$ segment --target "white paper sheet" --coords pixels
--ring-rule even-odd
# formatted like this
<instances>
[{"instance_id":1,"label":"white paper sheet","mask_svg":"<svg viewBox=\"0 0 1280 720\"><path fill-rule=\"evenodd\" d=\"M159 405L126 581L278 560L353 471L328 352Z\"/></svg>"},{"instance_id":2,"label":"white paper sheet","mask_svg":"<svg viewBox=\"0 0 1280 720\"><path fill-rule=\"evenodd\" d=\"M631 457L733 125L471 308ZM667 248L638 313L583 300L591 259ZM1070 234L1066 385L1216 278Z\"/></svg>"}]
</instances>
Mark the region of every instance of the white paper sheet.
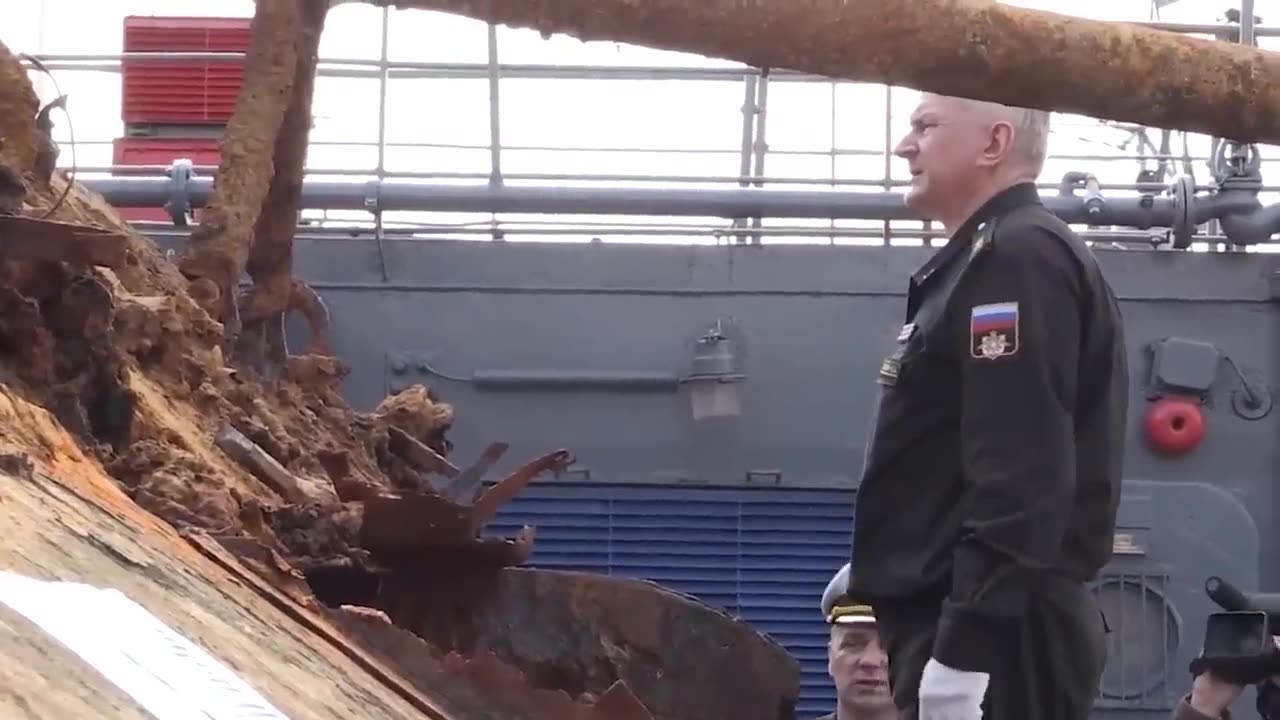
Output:
<instances>
[{"instance_id":1,"label":"white paper sheet","mask_svg":"<svg viewBox=\"0 0 1280 720\"><path fill-rule=\"evenodd\" d=\"M158 720L289 720L286 716L211 655L165 625L151 613L116 590L104 590L80 583L40 581L0 570L0 601L25 617L64 645L132 698Z\"/></svg>"}]
</instances>

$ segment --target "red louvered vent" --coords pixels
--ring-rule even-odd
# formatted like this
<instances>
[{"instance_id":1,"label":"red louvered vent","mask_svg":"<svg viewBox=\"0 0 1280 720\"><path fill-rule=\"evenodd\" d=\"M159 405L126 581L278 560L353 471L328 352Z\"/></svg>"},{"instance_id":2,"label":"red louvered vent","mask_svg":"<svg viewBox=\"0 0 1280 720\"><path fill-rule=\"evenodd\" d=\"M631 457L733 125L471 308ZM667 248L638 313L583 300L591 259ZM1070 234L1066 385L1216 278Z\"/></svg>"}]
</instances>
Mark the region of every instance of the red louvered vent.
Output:
<instances>
[{"instance_id":1,"label":"red louvered vent","mask_svg":"<svg viewBox=\"0 0 1280 720\"><path fill-rule=\"evenodd\" d=\"M122 65L122 119L126 125L173 125L178 124L225 125L231 117L244 77L244 62L154 61L126 61ZM250 18L127 16L124 20L124 52L247 52L250 44Z\"/></svg>"}]
</instances>

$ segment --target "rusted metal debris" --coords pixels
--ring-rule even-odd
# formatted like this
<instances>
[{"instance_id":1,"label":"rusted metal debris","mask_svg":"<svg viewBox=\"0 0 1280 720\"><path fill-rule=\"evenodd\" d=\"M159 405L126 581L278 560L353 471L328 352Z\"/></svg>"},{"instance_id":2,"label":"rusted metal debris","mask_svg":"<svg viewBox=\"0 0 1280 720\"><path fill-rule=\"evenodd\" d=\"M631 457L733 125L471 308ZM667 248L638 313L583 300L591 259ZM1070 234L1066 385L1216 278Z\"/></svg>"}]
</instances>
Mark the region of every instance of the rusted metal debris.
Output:
<instances>
[{"instance_id":1,"label":"rusted metal debris","mask_svg":"<svg viewBox=\"0 0 1280 720\"><path fill-rule=\"evenodd\" d=\"M472 658L488 653L522 672L535 687L565 690L570 696L603 695L621 681L652 715L663 720L704 720L708 718L757 718L763 720L793 720L799 689L799 666L786 650L742 621L693 599L646 581L574 572L507 568L494 571L475 570L450 576L395 573L383 578L375 605L383 609L397 626L408 628L441 652L456 652Z\"/></svg>"},{"instance_id":2,"label":"rusted metal debris","mask_svg":"<svg viewBox=\"0 0 1280 720\"><path fill-rule=\"evenodd\" d=\"M323 639L432 720L456 720L455 718L367 651L351 642L330 625L292 597L283 593L243 566L229 550L206 534L194 529L182 532L185 539L206 557L243 582L255 592L311 632Z\"/></svg>"},{"instance_id":3,"label":"rusted metal debris","mask_svg":"<svg viewBox=\"0 0 1280 720\"><path fill-rule=\"evenodd\" d=\"M486 470L499 459L508 447L506 443L491 443L473 466L453 474L448 493L381 493L365 499L359 537L360 546L369 551L378 563L394 566L447 562L454 565L471 563L490 566L517 565L527 560L531 552L536 530L525 526L514 540L478 538L481 532L502 505L513 498L541 473L563 471L575 461L567 450L558 450L530 461L475 497ZM401 432L391 432L402 448L426 448Z\"/></svg>"},{"instance_id":4,"label":"rusted metal debris","mask_svg":"<svg viewBox=\"0 0 1280 720\"><path fill-rule=\"evenodd\" d=\"M316 355L333 355L328 308L318 293L303 281L293 278L290 292L287 310L299 312L308 324L308 341L303 354Z\"/></svg>"},{"instance_id":5,"label":"rusted metal debris","mask_svg":"<svg viewBox=\"0 0 1280 720\"><path fill-rule=\"evenodd\" d=\"M599 697L589 694L573 697L563 690L540 687L525 674L504 663L491 653L485 652L469 657L456 653L443 653L407 630L387 623L384 614L343 609L329 612L330 618L351 637L395 666L400 673L422 690L445 695L449 710L458 719L479 720L655 720L653 716L621 681Z\"/></svg>"},{"instance_id":6,"label":"rusted metal debris","mask_svg":"<svg viewBox=\"0 0 1280 720\"><path fill-rule=\"evenodd\" d=\"M502 505L511 500L539 475L548 472L564 472L575 460L567 451L562 449L542 456L525 464L482 493L472 506L471 519L474 532L478 532L490 522Z\"/></svg>"},{"instance_id":7,"label":"rusted metal debris","mask_svg":"<svg viewBox=\"0 0 1280 720\"><path fill-rule=\"evenodd\" d=\"M280 353L270 358L277 367L284 364L283 318L301 299L298 282L292 278L292 247L301 209L302 185L313 117L312 108L320 41L329 6L321 2L300 2L296 63L290 99L274 142L273 175L255 225L245 269L254 282L239 313L246 329L260 322L267 322L269 346L279 344ZM316 318L308 316L313 342L316 338Z\"/></svg>"},{"instance_id":8,"label":"rusted metal debris","mask_svg":"<svg viewBox=\"0 0 1280 720\"><path fill-rule=\"evenodd\" d=\"M364 501L364 510L359 537L360 546L369 551L378 564L393 567L433 565L470 566L497 566L521 564L531 556L536 531L531 527L524 527L514 540L476 537L471 508L459 506L437 495L422 493L405 495L377 495Z\"/></svg>"},{"instance_id":9,"label":"rusted metal debris","mask_svg":"<svg viewBox=\"0 0 1280 720\"><path fill-rule=\"evenodd\" d=\"M269 313L262 317L252 318L241 316L242 329L236 340L236 359L239 363L253 367L268 380L278 379L288 367L290 353L285 331L285 321L289 312L299 311L308 325L308 340L302 354L329 356L333 355L327 306L316 292L302 281L292 280L286 309L280 312ZM239 301L242 306L254 297L262 298L269 296L260 294L255 297L252 290Z\"/></svg>"},{"instance_id":10,"label":"rusted metal debris","mask_svg":"<svg viewBox=\"0 0 1280 720\"><path fill-rule=\"evenodd\" d=\"M247 264L253 245L255 227L277 170L275 166L277 140L293 97L300 56L309 42L306 6L323 5L292 0L266 0L255 4L243 85L220 147L220 162L212 199L201 212L199 225L193 230L179 262L179 269L192 283L197 298L215 318L223 322L230 337L239 333L240 314L234 289Z\"/></svg>"},{"instance_id":11,"label":"rusted metal debris","mask_svg":"<svg viewBox=\"0 0 1280 720\"><path fill-rule=\"evenodd\" d=\"M224 424L214 439L217 446L288 502L293 503L305 502L307 498L293 475L268 453L229 424Z\"/></svg>"},{"instance_id":12,"label":"rusted metal debris","mask_svg":"<svg viewBox=\"0 0 1280 720\"><path fill-rule=\"evenodd\" d=\"M444 660L445 667L451 672L465 676L477 690L482 691L492 702L509 706L521 706L531 709L536 716L556 720L655 720L653 716L621 679L615 682L597 699L591 700L589 694L577 702L562 690L531 689L523 672L501 661L492 652L484 652L474 657L467 658L457 653L449 653Z\"/></svg>"},{"instance_id":13,"label":"rusted metal debris","mask_svg":"<svg viewBox=\"0 0 1280 720\"><path fill-rule=\"evenodd\" d=\"M447 478L455 478L461 471L455 465L431 448L399 428L394 426L388 426L388 447L391 452L406 461L411 466L420 471L437 473Z\"/></svg>"},{"instance_id":14,"label":"rusted metal debris","mask_svg":"<svg viewBox=\"0 0 1280 720\"><path fill-rule=\"evenodd\" d=\"M575 698L561 690L535 687L525 675L490 652L482 652L471 659L455 653L441 653L408 630L394 625L384 611L365 605L343 605L335 609L322 607L294 581L286 591L279 588L279 558L259 542L243 538L215 537L189 529L181 534L200 552L309 631L317 635L430 718L438 720L477 720L500 717L506 720L651 720L655 719L623 682L618 680L597 698L590 694Z\"/></svg>"},{"instance_id":15,"label":"rusted metal debris","mask_svg":"<svg viewBox=\"0 0 1280 720\"><path fill-rule=\"evenodd\" d=\"M7 260L64 262L79 265L91 265L118 268L125 264L128 247L128 238L120 234L85 225L0 214L0 258Z\"/></svg>"},{"instance_id":16,"label":"rusted metal debris","mask_svg":"<svg viewBox=\"0 0 1280 720\"><path fill-rule=\"evenodd\" d=\"M443 497L462 505L469 505L473 502L483 480L484 474L501 459L510 446L504 442L494 442L486 446L480 457L475 463L461 471L458 475L450 478L450 482L437 489Z\"/></svg>"}]
</instances>

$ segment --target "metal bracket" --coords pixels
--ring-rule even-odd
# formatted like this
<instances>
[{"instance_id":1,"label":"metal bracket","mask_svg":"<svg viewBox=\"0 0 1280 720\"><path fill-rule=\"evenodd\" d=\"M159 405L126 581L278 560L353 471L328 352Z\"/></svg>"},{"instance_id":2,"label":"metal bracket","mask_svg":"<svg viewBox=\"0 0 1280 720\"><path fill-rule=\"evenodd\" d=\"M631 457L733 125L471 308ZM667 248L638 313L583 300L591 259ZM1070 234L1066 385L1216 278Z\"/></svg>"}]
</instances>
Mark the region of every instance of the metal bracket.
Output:
<instances>
[{"instance_id":1,"label":"metal bracket","mask_svg":"<svg viewBox=\"0 0 1280 720\"><path fill-rule=\"evenodd\" d=\"M403 391L412 385L422 382L430 375L411 354L403 352L387 352L385 362L387 383L386 387L389 394L395 394Z\"/></svg>"},{"instance_id":2,"label":"metal bracket","mask_svg":"<svg viewBox=\"0 0 1280 720\"><path fill-rule=\"evenodd\" d=\"M780 486L782 483L782 472L779 470L766 470L759 469L746 471L746 484L753 486L765 485L770 486Z\"/></svg>"},{"instance_id":3,"label":"metal bracket","mask_svg":"<svg viewBox=\"0 0 1280 720\"><path fill-rule=\"evenodd\" d=\"M164 207L176 227L188 227L189 219L193 217L189 186L195 174L193 160L182 158L174 160L166 172L169 179L169 197Z\"/></svg>"},{"instance_id":4,"label":"metal bracket","mask_svg":"<svg viewBox=\"0 0 1280 720\"><path fill-rule=\"evenodd\" d=\"M1233 390L1231 398L1233 411L1240 417L1247 420L1258 420L1268 416L1273 406L1273 397L1271 392L1265 388L1254 391L1252 395L1248 389L1239 387Z\"/></svg>"},{"instance_id":5,"label":"metal bracket","mask_svg":"<svg viewBox=\"0 0 1280 720\"><path fill-rule=\"evenodd\" d=\"M570 467L565 469L555 471L553 477L557 480L564 480L574 482L587 482L591 480L591 470L587 467Z\"/></svg>"},{"instance_id":6,"label":"metal bracket","mask_svg":"<svg viewBox=\"0 0 1280 720\"><path fill-rule=\"evenodd\" d=\"M364 208L373 215L375 224L374 231L374 236L382 278L385 282L390 279L389 267L386 258L384 240L382 190L382 180L375 180L365 183L363 201Z\"/></svg>"}]
</instances>

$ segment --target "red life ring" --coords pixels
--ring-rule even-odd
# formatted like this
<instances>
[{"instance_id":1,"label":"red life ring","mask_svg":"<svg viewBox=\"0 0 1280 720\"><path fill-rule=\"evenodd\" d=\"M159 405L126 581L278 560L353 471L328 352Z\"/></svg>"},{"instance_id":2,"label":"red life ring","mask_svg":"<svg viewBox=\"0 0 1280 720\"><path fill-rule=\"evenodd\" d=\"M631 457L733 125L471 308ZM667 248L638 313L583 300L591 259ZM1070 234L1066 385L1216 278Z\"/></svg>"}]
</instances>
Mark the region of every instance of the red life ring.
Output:
<instances>
[{"instance_id":1,"label":"red life ring","mask_svg":"<svg viewBox=\"0 0 1280 720\"><path fill-rule=\"evenodd\" d=\"M1197 447L1203 439L1205 431L1205 424L1203 414L1198 404L1184 398L1164 398L1153 403L1147 414L1145 426L1148 441L1159 451L1169 454L1183 454Z\"/></svg>"}]
</instances>

